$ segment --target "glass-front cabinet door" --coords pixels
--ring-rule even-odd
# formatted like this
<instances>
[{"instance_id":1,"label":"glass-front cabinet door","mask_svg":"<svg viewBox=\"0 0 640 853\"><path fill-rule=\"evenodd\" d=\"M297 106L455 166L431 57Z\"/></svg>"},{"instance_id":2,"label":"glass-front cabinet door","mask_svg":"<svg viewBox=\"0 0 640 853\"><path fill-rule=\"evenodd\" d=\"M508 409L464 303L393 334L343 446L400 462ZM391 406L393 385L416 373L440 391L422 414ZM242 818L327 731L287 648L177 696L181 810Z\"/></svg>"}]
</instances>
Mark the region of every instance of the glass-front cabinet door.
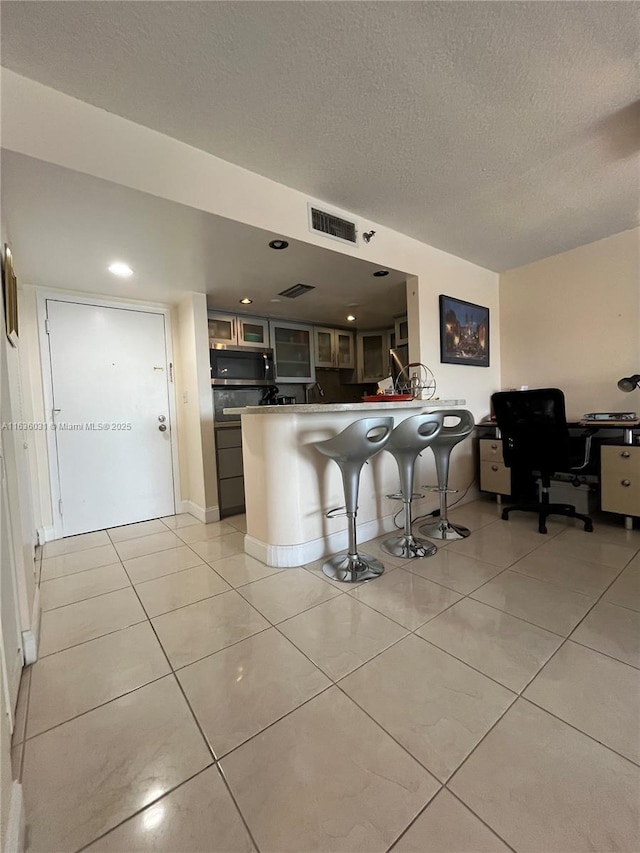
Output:
<instances>
[{"instance_id":1,"label":"glass-front cabinet door","mask_svg":"<svg viewBox=\"0 0 640 853\"><path fill-rule=\"evenodd\" d=\"M358 333L358 376L360 382L376 382L390 375L389 352L390 345L389 332L386 330Z\"/></svg>"},{"instance_id":2,"label":"glass-front cabinet door","mask_svg":"<svg viewBox=\"0 0 640 853\"><path fill-rule=\"evenodd\" d=\"M337 329L335 332L335 346L336 366L345 369L351 369L355 368L356 361L355 346L355 336L353 332Z\"/></svg>"},{"instance_id":3,"label":"glass-front cabinet door","mask_svg":"<svg viewBox=\"0 0 640 853\"><path fill-rule=\"evenodd\" d=\"M271 320L269 324L272 347L274 351L276 382L315 382L314 344L313 329L307 326Z\"/></svg>"},{"instance_id":4,"label":"glass-front cabinet door","mask_svg":"<svg viewBox=\"0 0 640 853\"><path fill-rule=\"evenodd\" d=\"M239 316L237 319L237 342L239 346L256 347L269 347L269 324L267 319L251 317L243 317Z\"/></svg>"},{"instance_id":5,"label":"glass-front cabinet door","mask_svg":"<svg viewBox=\"0 0 640 853\"><path fill-rule=\"evenodd\" d=\"M395 346L407 344L409 339L408 326L408 320L406 315L395 319Z\"/></svg>"},{"instance_id":6,"label":"glass-front cabinet door","mask_svg":"<svg viewBox=\"0 0 640 853\"><path fill-rule=\"evenodd\" d=\"M353 369L355 366L355 337L353 332L345 330L315 327L314 331L315 347L315 367Z\"/></svg>"},{"instance_id":7,"label":"glass-front cabinet door","mask_svg":"<svg viewBox=\"0 0 640 853\"><path fill-rule=\"evenodd\" d=\"M218 344L235 345L237 342L237 335L236 316L214 313L208 313L209 344L211 348Z\"/></svg>"},{"instance_id":8,"label":"glass-front cabinet door","mask_svg":"<svg viewBox=\"0 0 640 853\"><path fill-rule=\"evenodd\" d=\"M335 330L327 328L314 327L315 349L315 363L316 367L328 368L335 367L335 355L334 344Z\"/></svg>"}]
</instances>

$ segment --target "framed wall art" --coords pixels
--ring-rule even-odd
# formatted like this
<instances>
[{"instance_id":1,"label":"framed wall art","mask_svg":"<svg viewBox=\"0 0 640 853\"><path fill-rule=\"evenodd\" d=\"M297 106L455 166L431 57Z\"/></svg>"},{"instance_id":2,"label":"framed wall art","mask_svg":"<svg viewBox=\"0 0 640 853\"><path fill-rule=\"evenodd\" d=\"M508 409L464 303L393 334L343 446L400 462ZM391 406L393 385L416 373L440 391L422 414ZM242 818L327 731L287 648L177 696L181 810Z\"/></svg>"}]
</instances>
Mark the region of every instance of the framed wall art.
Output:
<instances>
[{"instance_id":1,"label":"framed wall art","mask_svg":"<svg viewBox=\"0 0 640 853\"><path fill-rule=\"evenodd\" d=\"M439 296L440 317L440 346L442 363L487 367L490 363L489 316L488 308L445 295Z\"/></svg>"},{"instance_id":2,"label":"framed wall art","mask_svg":"<svg viewBox=\"0 0 640 853\"><path fill-rule=\"evenodd\" d=\"M18 314L17 291L17 282L13 266L12 255L8 246L5 242L2 258L2 283L7 337L12 345L16 347L18 343Z\"/></svg>"}]
</instances>

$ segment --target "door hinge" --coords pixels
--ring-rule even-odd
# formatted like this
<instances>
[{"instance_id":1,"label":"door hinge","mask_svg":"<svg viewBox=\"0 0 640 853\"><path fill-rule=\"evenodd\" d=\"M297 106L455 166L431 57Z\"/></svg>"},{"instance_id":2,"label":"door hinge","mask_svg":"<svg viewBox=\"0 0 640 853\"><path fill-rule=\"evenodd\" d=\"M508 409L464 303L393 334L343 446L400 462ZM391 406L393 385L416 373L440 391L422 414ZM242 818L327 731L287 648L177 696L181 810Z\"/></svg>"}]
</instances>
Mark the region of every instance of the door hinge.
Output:
<instances>
[{"instance_id":1,"label":"door hinge","mask_svg":"<svg viewBox=\"0 0 640 853\"><path fill-rule=\"evenodd\" d=\"M62 499L59 499L58 504L59 515L62 516L63 514L63 504Z\"/></svg>"},{"instance_id":2,"label":"door hinge","mask_svg":"<svg viewBox=\"0 0 640 853\"><path fill-rule=\"evenodd\" d=\"M50 334L50 321L47 317L45 320L45 332L46 334Z\"/></svg>"},{"instance_id":3,"label":"door hinge","mask_svg":"<svg viewBox=\"0 0 640 853\"><path fill-rule=\"evenodd\" d=\"M173 383L173 363L169 363L169 379L170 383Z\"/></svg>"}]
</instances>

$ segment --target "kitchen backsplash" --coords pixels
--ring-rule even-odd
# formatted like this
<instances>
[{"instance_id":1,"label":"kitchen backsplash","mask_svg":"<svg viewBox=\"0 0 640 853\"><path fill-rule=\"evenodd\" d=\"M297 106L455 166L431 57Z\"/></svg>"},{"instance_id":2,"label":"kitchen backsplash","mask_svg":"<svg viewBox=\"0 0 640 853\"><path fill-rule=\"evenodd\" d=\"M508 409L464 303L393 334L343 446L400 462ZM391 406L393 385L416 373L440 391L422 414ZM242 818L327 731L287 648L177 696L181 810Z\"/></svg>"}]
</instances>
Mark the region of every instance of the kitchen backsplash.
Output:
<instances>
[{"instance_id":1,"label":"kitchen backsplash","mask_svg":"<svg viewBox=\"0 0 640 853\"><path fill-rule=\"evenodd\" d=\"M316 380L326 394L322 399L318 394L317 390L310 392L310 402L329 402L333 403L350 402L360 402L363 395L376 393L377 383L357 384L341 384L341 378L339 369L330 369L316 368Z\"/></svg>"}]
</instances>

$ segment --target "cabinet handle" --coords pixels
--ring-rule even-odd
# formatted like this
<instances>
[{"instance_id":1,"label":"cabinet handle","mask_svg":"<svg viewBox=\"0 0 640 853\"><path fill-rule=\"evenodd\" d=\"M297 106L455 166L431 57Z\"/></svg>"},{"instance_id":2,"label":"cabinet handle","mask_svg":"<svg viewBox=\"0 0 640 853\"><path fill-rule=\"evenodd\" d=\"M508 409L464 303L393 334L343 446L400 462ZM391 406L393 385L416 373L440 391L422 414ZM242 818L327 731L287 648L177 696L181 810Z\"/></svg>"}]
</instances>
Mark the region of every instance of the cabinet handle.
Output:
<instances>
[{"instance_id":1,"label":"cabinet handle","mask_svg":"<svg viewBox=\"0 0 640 853\"><path fill-rule=\"evenodd\" d=\"M498 445L494 443L492 444L491 445L491 449L495 450L498 449Z\"/></svg>"},{"instance_id":2,"label":"cabinet handle","mask_svg":"<svg viewBox=\"0 0 640 853\"><path fill-rule=\"evenodd\" d=\"M621 481L621 485L625 487L629 487L631 484L630 480L628 479L624 479Z\"/></svg>"},{"instance_id":3,"label":"cabinet handle","mask_svg":"<svg viewBox=\"0 0 640 853\"><path fill-rule=\"evenodd\" d=\"M629 458L630 456L630 452L625 450L620 453L620 456L623 458Z\"/></svg>"},{"instance_id":4,"label":"cabinet handle","mask_svg":"<svg viewBox=\"0 0 640 853\"><path fill-rule=\"evenodd\" d=\"M498 470L498 466L496 465L492 465L491 468L492 471L497 472Z\"/></svg>"}]
</instances>

